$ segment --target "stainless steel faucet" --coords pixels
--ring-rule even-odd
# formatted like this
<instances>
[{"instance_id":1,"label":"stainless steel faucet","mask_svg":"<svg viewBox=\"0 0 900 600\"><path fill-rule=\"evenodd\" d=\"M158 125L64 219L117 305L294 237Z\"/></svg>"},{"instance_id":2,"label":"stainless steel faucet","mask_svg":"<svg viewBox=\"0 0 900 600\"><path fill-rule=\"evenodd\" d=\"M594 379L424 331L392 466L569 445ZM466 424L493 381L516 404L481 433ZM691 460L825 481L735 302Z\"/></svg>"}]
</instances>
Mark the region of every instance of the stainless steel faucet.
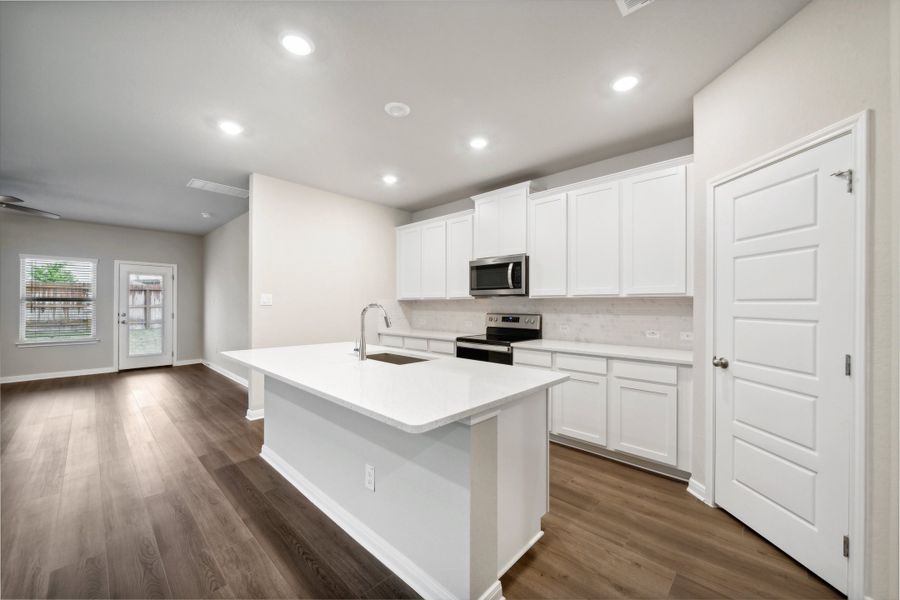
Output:
<instances>
[{"instance_id":1,"label":"stainless steel faucet","mask_svg":"<svg viewBox=\"0 0 900 600\"><path fill-rule=\"evenodd\" d=\"M389 329L391 326L391 322L387 312L382 305L375 303L370 303L362 309L360 317L360 335L358 352L359 356L359 360L366 360L366 351L365 320L367 311L371 308L378 308L383 312L385 324Z\"/></svg>"}]
</instances>

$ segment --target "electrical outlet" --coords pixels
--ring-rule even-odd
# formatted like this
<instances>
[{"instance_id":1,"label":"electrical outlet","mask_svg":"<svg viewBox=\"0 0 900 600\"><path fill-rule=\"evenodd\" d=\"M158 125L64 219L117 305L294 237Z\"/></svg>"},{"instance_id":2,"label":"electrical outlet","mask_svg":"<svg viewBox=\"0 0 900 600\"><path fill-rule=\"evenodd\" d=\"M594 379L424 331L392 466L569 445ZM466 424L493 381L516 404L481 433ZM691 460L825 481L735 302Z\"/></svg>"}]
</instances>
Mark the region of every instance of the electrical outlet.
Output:
<instances>
[{"instance_id":1,"label":"electrical outlet","mask_svg":"<svg viewBox=\"0 0 900 600\"><path fill-rule=\"evenodd\" d=\"M269 293L262 293L260 296L260 306L273 306L273 295Z\"/></svg>"},{"instance_id":2,"label":"electrical outlet","mask_svg":"<svg viewBox=\"0 0 900 600\"><path fill-rule=\"evenodd\" d=\"M365 487L369 490L373 492L375 491L375 467L366 463L365 468Z\"/></svg>"},{"instance_id":3,"label":"electrical outlet","mask_svg":"<svg viewBox=\"0 0 900 600\"><path fill-rule=\"evenodd\" d=\"M680 340L683 341L692 341L693 339L693 332L689 331L684 331L680 332Z\"/></svg>"},{"instance_id":4,"label":"electrical outlet","mask_svg":"<svg viewBox=\"0 0 900 600\"><path fill-rule=\"evenodd\" d=\"M558 327L560 333L567 334L569 331L569 325L567 324L560 324Z\"/></svg>"},{"instance_id":5,"label":"electrical outlet","mask_svg":"<svg viewBox=\"0 0 900 600\"><path fill-rule=\"evenodd\" d=\"M651 330L645 330L644 333L645 337L651 339L657 339L660 337L660 333L658 330L654 330L650 329Z\"/></svg>"}]
</instances>

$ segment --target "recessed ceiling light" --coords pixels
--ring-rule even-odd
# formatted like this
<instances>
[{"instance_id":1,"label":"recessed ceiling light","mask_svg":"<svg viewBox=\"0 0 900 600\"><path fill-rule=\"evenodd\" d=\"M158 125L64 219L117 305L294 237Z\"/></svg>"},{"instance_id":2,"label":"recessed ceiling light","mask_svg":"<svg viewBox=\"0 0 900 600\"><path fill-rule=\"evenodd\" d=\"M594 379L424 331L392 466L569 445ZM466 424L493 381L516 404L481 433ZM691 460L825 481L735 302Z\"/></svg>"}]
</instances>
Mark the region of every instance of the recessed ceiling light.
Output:
<instances>
[{"instance_id":1,"label":"recessed ceiling light","mask_svg":"<svg viewBox=\"0 0 900 600\"><path fill-rule=\"evenodd\" d=\"M220 130L229 135L238 135L244 131L244 127L238 123L233 121L227 120L223 120L218 123Z\"/></svg>"},{"instance_id":2,"label":"recessed ceiling light","mask_svg":"<svg viewBox=\"0 0 900 600\"><path fill-rule=\"evenodd\" d=\"M291 53L300 56L306 56L311 54L314 52L315 48L314 44L306 38L293 34L283 35L281 39L281 43L284 48Z\"/></svg>"},{"instance_id":3,"label":"recessed ceiling light","mask_svg":"<svg viewBox=\"0 0 900 600\"><path fill-rule=\"evenodd\" d=\"M392 117L400 118L408 116L410 114L411 110L410 106L401 102L389 102L384 107L385 112Z\"/></svg>"},{"instance_id":4,"label":"recessed ceiling light","mask_svg":"<svg viewBox=\"0 0 900 600\"><path fill-rule=\"evenodd\" d=\"M480 150L485 148L488 144L488 140L486 138L478 136L480 137L475 137L470 140L469 144L472 149Z\"/></svg>"},{"instance_id":5,"label":"recessed ceiling light","mask_svg":"<svg viewBox=\"0 0 900 600\"><path fill-rule=\"evenodd\" d=\"M202 218L207 219L211 217L211 213L207 212L203 211L205 212L201 212L200 214Z\"/></svg>"},{"instance_id":6,"label":"recessed ceiling light","mask_svg":"<svg viewBox=\"0 0 900 600\"><path fill-rule=\"evenodd\" d=\"M382 177L382 181L387 185L393 185L397 183L398 179L396 175L390 174L386 174Z\"/></svg>"},{"instance_id":7,"label":"recessed ceiling light","mask_svg":"<svg viewBox=\"0 0 900 600\"><path fill-rule=\"evenodd\" d=\"M638 77L631 75L624 76L614 81L611 87L618 92L625 92L634 88L639 82Z\"/></svg>"}]
</instances>

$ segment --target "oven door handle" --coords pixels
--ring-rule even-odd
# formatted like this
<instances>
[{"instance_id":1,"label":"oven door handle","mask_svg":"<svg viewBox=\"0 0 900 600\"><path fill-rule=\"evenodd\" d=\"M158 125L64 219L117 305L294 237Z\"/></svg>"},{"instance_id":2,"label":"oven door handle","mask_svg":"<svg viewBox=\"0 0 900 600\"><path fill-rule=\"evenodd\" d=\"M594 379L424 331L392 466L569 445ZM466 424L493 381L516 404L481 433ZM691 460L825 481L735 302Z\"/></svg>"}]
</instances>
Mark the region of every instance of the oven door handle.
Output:
<instances>
[{"instance_id":1,"label":"oven door handle","mask_svg":"<svg viewBox=\"0 0 900 600\"><path fill-rule=\"evenodd\" d=\"M457 341L455 345L459 348L463 348L481 350L496 352L508 353L512 352L512 346L506 346L486 344L473 343Z\"/></svg>"},{"instance_id":2,"label":"oven door handle","mask_svg":"<svg viewBox=\"0 0 900 600\"><path fill-rule=\"evenodd\" d=\"M513 289L513 273L514 263L510 262L508 267L507 274L507 280L509 289Z\"/></svg>"}]
</instances>

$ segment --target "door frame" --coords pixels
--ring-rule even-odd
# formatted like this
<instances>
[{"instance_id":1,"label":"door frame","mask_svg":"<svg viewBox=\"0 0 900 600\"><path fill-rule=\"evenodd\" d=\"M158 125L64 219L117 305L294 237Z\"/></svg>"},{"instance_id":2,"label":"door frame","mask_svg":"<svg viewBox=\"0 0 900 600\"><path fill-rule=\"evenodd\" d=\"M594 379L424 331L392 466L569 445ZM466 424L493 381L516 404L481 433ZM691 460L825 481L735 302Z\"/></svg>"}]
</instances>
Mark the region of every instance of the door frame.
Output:
<instances>
[{"instance_id":1,"label":"door frame","mask_svg":"<svg viewBox=\"0 0 900 600\"><path fill-rule=\"evenodd\" d=\"M854 316L853 367L856 373L850 430L849 517L849 535L852 545L848 567L848 599L864 598L866 575L864 559L866 544L866 526L867 406L866 397L869 367L866 355L868 337L867 320L868 278L867 274L868 260L867 249L869 210L872 202L870 180L870 111L866 110L775 150L737 168L708 180L706 188L707 203L705 256L706 282L705 299L706 303L704 349L697 357L705 365L710 365L715 349L716 296L715 225L715 191L716 187L844 135L851 136L855 165L853 183L856 194L854 265ZM715 507L715 412L716 402L715 369L707 368L703 383L706 398L704 427L706 435L704 444L705 466L705 503Z\"/></svg>"},{"instance_id":2,"label":"door frame","mask_svg":"<svg viewBox=\"0 0 900 600\"><path fill-rule=\"evenodd\" d=\"M115 372L120 371L119 358L119 344L120 334L118 326L118 312L120 267L122 263L158 267L172 267L173 277L171 292L171 302L173 315L172 322L172 366L176 365L178 360L177 341L178 320L177 299L177 264L127 260L123 259L116 259L113 261L114 267L113 278L114 282L113 287L113 324L114 328L113 343L113 368Z\"/></svg>"}]
</instances>

